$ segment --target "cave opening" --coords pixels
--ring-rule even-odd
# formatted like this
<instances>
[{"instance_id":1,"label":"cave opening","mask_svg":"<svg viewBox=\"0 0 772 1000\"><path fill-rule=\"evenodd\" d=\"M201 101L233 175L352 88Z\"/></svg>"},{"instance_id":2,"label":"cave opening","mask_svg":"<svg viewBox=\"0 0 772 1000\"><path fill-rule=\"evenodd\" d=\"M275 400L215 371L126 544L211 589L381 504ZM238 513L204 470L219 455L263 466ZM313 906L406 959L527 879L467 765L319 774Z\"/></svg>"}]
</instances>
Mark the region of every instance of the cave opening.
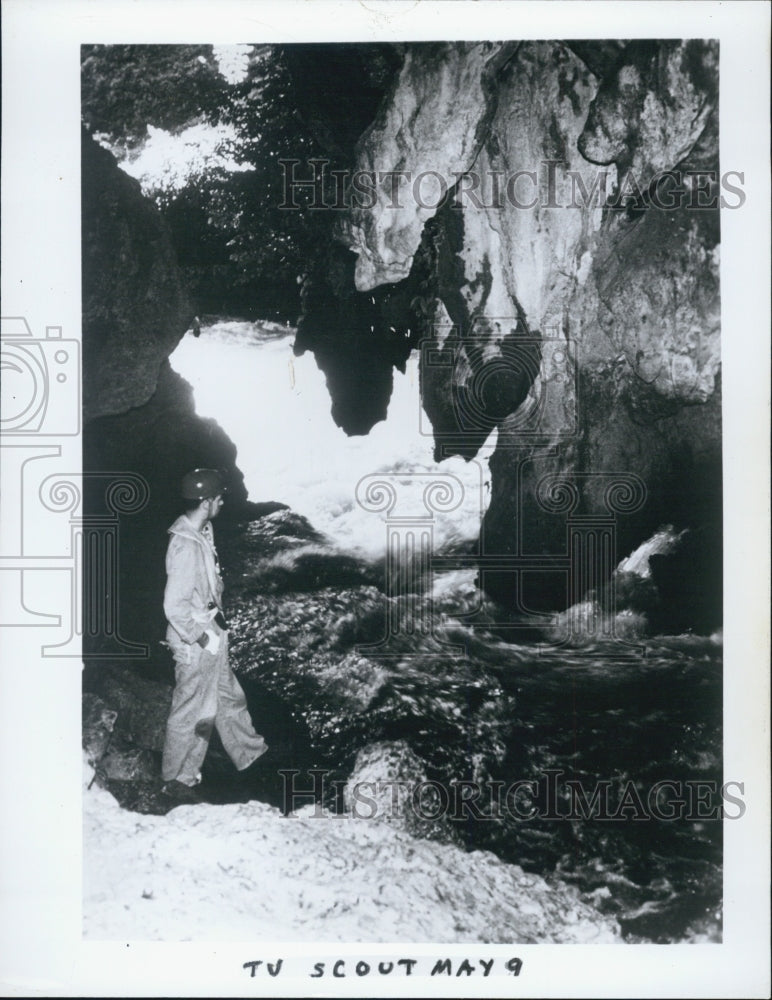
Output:
<instances>
[{"instance_id":1,"label":"cave opening","mask_svg":"<svg viewBox=\"0 0 772 1000\"><path fill-rule=\"evenodd\" d=\"M227 580L233 658L280 763L329 763L343 777L399 759L413 779L467 782L544 774L557 765L592 776L630 772L651 783L668 775L674 759L712 779L721 769L720 641L706 617L695 636L680 584L656 588L671 571L669 547L687 520L635 558L618 592L636 601L595 627L594 615L616 564L679 511L699 520L693 469L715 464L720 432L716 228L681 215L611 216L595 206L525 208L484 198L442 205L430 219L408 204L401 215L380 204L338 217L313 203L334 197L335 171L360 163L396 167L407 157L426 174L438 147L449 164L493 178L507 165L521 174L562 154L590 189L594 162L610 164L612 139L634 146L652 139L626 122L640 104L669 116L672 102L655 91L668 74L630 74L625 44L520 43L254 48L243 90L227 94L227 114L256 141L259 125L269 142L241 171L210 162L179 191L155 190L155 208L88 135L84 144L84 331L87 408L84 468L144 475L151 500L122 537L119 598L126 638L142 637L162 657L165 530L177 508L180 476L192 466L226 468L231 479L227 517L215 529ZM679 851L689 832L673 826L663 849L642 828L554 828L482 821L457 825L453 837L544 872L573 861L569 876L590 893L599 887L592 859L602 854L603 875L624 870L637 887L615 905L636 930L636 907L668 907L663 886L692 884L695 870ZM87 673L93 697L119 700L125 741L157 739L163 725L162 696L142 668L102 672L96 659ZM222 89L209 47L178 47L171 63L193 74L209 112L223 110ZM513 623L485 596L485 575L505 606L514 572L530 586L519 610L533 613L529 633L506 631ZM88 50L89 71L125 84L124 67L147 68L150 54ZM287 208L280 160L330 167L318 187L313 170L293 192L304 204ZM711 832L693 845L708 871L708 900L718 897L720 836ZM142 754L112 754L113 780L141 794ZM210 761L223 802L238 794L215 740ZM653 43L634 58L648 66L654 50L679 69L680 43ZM123 707L154 702L152 734ZM679 935L706 900L699 895L666 932ZM636 147L617 159L648 170L652 150ZM705 570L685 549L678 574ZM578 551L595 575L576 573L566 588ZM675 636L666 604L683 601ZM581 616L565 617L566 593L581 606ZM127 113L120 85L111 113ZM546 588L539 574L546 568L558 585ZM618 526L621 552L606 543ZM710 71L710 45L698 48Z\"/></svg>"},{"instance_id":2,"label":"cave opening","mask_svg":"<svg viewBox=\"0 0 772 1000\"><path fill-rule=\"evenodd\" d=\"M387 415L365 434L351 435L336 425L330 413L330 400L325 377L310 352L297 357L293 352L296 331L276 324L216 319L202 328L199 337L188 331L170 357L171 366L192 386L197 416L215 419L236 445L238 463L251 499L259 502L270 499L285 503L342 549L369 559L383 556L387 540L384 518L365 509L357 499L357 485L369 476L378 475L399 480L405 512L418 511L425 475L454 476L464 486L464 502L448 513L437 512L433 524L438 552L446 541L476 540L491 488L486 457L494 450L497 431L492 430L477 459L470 462L455 456L436 462L432 428L421 407L419 356L415 351L406 359L404 372L395 371Z\"/></svg>"}]
</instances>

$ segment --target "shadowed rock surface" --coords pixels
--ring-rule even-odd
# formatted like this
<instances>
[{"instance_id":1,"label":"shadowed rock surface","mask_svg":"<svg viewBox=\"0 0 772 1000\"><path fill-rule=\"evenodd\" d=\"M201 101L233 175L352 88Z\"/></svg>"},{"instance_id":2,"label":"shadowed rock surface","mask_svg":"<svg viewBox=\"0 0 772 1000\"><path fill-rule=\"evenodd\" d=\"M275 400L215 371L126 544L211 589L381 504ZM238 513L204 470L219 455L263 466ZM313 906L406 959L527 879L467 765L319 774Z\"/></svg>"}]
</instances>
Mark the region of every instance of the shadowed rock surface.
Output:
<instances>
[{"instance_id":1,"label":"shadowed rock surface","mask_svg":"<svg viewBox=\"0 0 772 1000\"><path fill-rule=\"evenodd\" d=\"M430 844L388 824L281 819L279 766L327 767L336 779L491 777L541 773L556 762L596 777L608 763L608 745L632 772L639 764L641 726L664 748L641 777L654 780L687 766L707 780L720 773L717 644L691 636L661 644L644 664L571 659L565 649L545 659L486 630L502 613L482 601L474 630L449 616L425 643L403 636L386 661L376 655L388 608L381 570L328 547L312 525L273 502L249 502L233 444L216 422L195 416L190 388L166 361L191 318L162 220L110 157L84 140L84 470L88 473L130 472L146 480L147 504L121 521L120 573L115 597L125 638L147 643L151 655L134 665L116 664L86 629L84 672L84 745L97 777L87 796L87 934L156 937L264 934L370 940L615 940L616 926L516 864L556 871L570 857L598 898L619 870L636 874L620 893L630 927L652 940L713 919L716 832L669 827L665 862L690 850L676 931L658 929L661 896L674 892L666 864L657 883L646 838L609 853L611 869L592 867L621 830L562 827L554 843L541 827L513 830L487 822L450 831L471 846L492 846L514 865L446 844L447 830L413 827ZM436 455L475 455L494 427L499 431L483 538L485 551L516 557L566 557L568 520L614 514L618 558L669 523L680 543L652 554L648 580L625 580L632 639L649 630L711 630L720 619L721 437L717 211L687 205L664 211L652 204L651 185L660 169L717 167L716 54L710 42L614 44L541 42L409 45L383 53L345 126L309 86L306 113L336 156L361 169L439 171L457 184L433 209L405 196L402 209L390 208L392 188L342 219L306 275L296 351L312 350L327 377L335 421L350 433L365 433L386 415L394 369L420 348L423 403L435 432ZM181 475L196 464L225 469L232 490L216 535L227 578L234 666L243 681L255 722L276 754L270 765L243 785L214 739L203 778L211 804L175 810L161 795L158 766L173 670L162 639L163 557ZM571 591L561 573L536 570L520 585L508 569L482 572L481 585L512 612L580 606L589 625L604 601L603 578L590 593ZM254 907L268 867L290 888L278 911ZM216 844L217 866L202 866L182 897L175 886L191 872L190 859L176 857L183 836L197 857ZM494 177L535 170L535 189L526 174L497 201ZM86 492L88 514L103 514L102 488ZM596 204L601 164L613 205ZM343 59L349 73L362 66L362 51L354 48ZM576 746L577 689L587 745ZM663 676L674 709L664 717L659 699ZM160 857L168 860L172 883L154 880ZM620 706L635 705L635 725L619 720ZM318 77L325 55L319 49L310 64ZM393 869L411 873L395 886Z\"/></svg>"},{"instance_id":2,"label":"shadowed rock surface","mask_svg":"<svg viewBox=\"0 0 772 1000\"><path fill-rule=\"evenodd\" d=\"M329 245L308 263L295 351L311 350L327 378L334 420L349 433L364 434L387 413L394 367L403 371L409 352L418 348L423 405L435 431L436 456L475 455L494 427L500 432L492 463L491 500L483 528L483 550L514 559L565 557L567 517L612 516L618 554L632 550L666 522L704 537L709 566L688 583L701 628L718 625L707 588L721 574L721 483L719 229L715 184L703 172L718 169L717 48L711 41L654 42L498 42L408 44L371 50L359 46L286 48L303 115L339 167L385 175L369 201L348 190L350 209L329 213ZM168 517L180 472L196 463L226 468L232 481L230 511L251 517L232 445L214 424L195 418L187 391L163 363L186 326L188 314L163 225L157 214L104 151L84 139L84 206L84 319L86 416L101 414L112 423L85 426L85 469L136 469L148 478L153 508ZM582 597L565 584L565 572L536 567L520 578L514 569L485 570L480 578L485 591L516 611L562 609ZM643 484L643 497L609 511L608 486L635 477ZM570 512L545 499L545 477L577 493ZM353 77L361 79L361 91L347 96Z\"/></svg>"},{"instance_id":3,"label":"shadowed rock surface","mask_svg":"<svg viewBox=\"0 0 772 1000\"><path fill-rule=\"evenodd\" d=\"M389 383L386 323L350 311L339 351L328 327L336 306L366 292L375 311L386 296L393 307L388 327L420 350L423 405L435 429L436 455L475 454L494 426L500 431L492 462L492 496L483 532L485 550L515 558L566 555L566 515L614 517L619 552L630 551L666 522L701 532L711 555L710 573L693 578L692 590L720 575L721 491L719 221L715 172L718 167L716 43L695 40L627 43L545 42L407 45L402 65L374 120L357 143L354 169L406 174L393 188L384 179L372 204L354 200L338 227L344 244L356 255L347 280L328 278L323 309L317 296L306 297L298 344L315 351L328 377L335 420L357 434L385 415ZM576 600L559 573L536 568L518 582L513 571L485 572L481 582L489 593L517 610L559 608ZM363 371L373 364L379 374L375 397L348 390L354 341ZM546 504L539 487L545 477L567 482L578 498L570 512ZM644 485L641 500L608 510L606 487L634 476ZM441 174L449 193L445 200L429 190ZM707 609L711 597L705 591L696 603ZM427 191L410 187L421 176Z\"/></svg>"},{"instance_id":4,"label":"shadowed rock surface","mask_svg":"<svg viewBox=\"0 0 772 1000\"><path fill-rule=\"evenodd\" d=\"M156 648L166 629L161 609L165 576L166 528L180 512L179 484L184 473L197 466L223 469L229 491L222 522L234 524L282 508L284 504L248 502L242 474L236 464L236 447L214 420L197 417L191 387L171 368L168 359L193 317L165 223L155 205L141 194L138 183L121 171L113 157L85 133L83 137L83 296L84 414L83 455L85 515L99 518L108 512L104 502L111 482L125 472L141 482L144 499L129 516L122 517L116 601L126 640L150 642L150 664L160 664ZM86 628L84 642L87 653L107 655L113 644Z\"/></svg>"},{"instance_id":5,"label":"shadowed rock surface","mask_svg":"<svg viewBox=\"0 0 772 1000\"><path fill-rule=\"evenodd\" d=\"M154 205L141 194L139 183L119 169L113 156L84 132L82 136L83 358L84 420L112 413L119 413L147 402L154 393L159 369L189 325L193 315L166 226Z\"/></svg>"}]
</instances>

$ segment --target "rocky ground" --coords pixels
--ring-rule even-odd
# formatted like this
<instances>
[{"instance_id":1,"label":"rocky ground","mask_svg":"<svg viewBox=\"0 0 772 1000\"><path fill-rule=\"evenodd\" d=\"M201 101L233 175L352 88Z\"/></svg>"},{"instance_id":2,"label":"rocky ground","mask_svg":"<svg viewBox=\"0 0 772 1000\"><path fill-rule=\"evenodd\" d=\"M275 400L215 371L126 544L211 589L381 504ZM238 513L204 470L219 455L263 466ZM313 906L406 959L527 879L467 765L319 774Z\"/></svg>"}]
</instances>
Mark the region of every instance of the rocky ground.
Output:
<instances>
[{"instance_id":1,"label":"rocky ground","mask_svg":"<svg viewBox=\"0 0 772 1000\"><path fill-rule=\"evenodd\" d=\"M171 695L169 678L141 675L127 664L93 664L84 676L84 934L91 938L195 939L269 936L291 939L386 941L615 941L620 933L614 919L594 911L572 887L527 873L485 851L466 851L451 825L422 819L408 809L394 811L382 794L374 816L356 810L354 783L398 778L415 783L428 778L424 763L404 741L377 741L379 713L387 718L440 717L450 709L457 684L469 683L462 670L454 681L450 662L429 703L414 704L408 688L401 694L392 684L394 671L353 652L354 642L372 639L382 625L384 595L374 584L371 569L333 553L298 516L282 510L251 524L236 547L223 536L232 602L233 663L244 678L257 723L272 748L254 774L237 775L214 737L205 767L201 804L181 805L163 793L159 775L164 728ZM338 779L343 758L351 763L348 783L339 795L287 803L281 769L325 766L324 746L335 747ZM335 731L348 731L351 750L347 758ZM355 722L368 709L370 741ZM259 662L259 680L249 679Z\"/></svg>"},{"instance_id":2,"label":"rocky ground","mask_svg":"<svg viewBox=\"0 0 772 1000\"><path fill-rule=\"evenodd\" d=\"M138 815L121 808L109 792L93 783L93 768L84 769L84 871L83 930L85 939L165 940L293 940L387 942L614 942L620 939L616 924L581 902L576 891L502 863L489 852L467 853L457 847L411 836L390 824L335 816L310 805L287 817L259 800L225 805L187 805L174 808L165 816Z\"/></svg>"},{"instance_id":3,"label":"rocky ground","mask_svg":"<svg viewBox=\"0 0 772 1000\"><path fill-rule=\"evenodd\" d=\"M406 638L390 660L363 654L360 644L376 642L383 631L387 598L377 585L378 569L332 550L304 519L284 509L217 537L226 573L232 664L243 682L255 725L269 742L270 752L247 774L237 774L214 734L203 772L200 803L185 806L162 792L160 758L171 693L170 655L161 648L141 672L127 663L91 662L84 675L83 738L87 775L84 805L85 929L87 936L167 939L259 935L343 940L548 941L615 940L620 929L608 906L596 911L592 898L553 876L550 882L519 867L549 871L535 861L544 831L528 830L503 853L509 864L495 856L511 832L492 822L478 827L415 813L401 798L395 808L389 780L414 788L425 781L488 780L522 739L511 671L521 685L547 683L546 667L516 667L528 649L503 643L483 629L474 633L447 619L445 637L467 642L467 656L439 655L431 639ZM646 611L658 601L651 566L679 542L675 533L665 529L620 565L616 580L629 601L637 629L645 630ZM311 788L310 769L325 769L325 779L312 795L289 800L287 770L297 771L297 788ZM463 599L464 587L455 584L452 594L437 593L437 608ZM357 782L375 799L375 807L357 800Z\"/></svg>"}]
</instances>

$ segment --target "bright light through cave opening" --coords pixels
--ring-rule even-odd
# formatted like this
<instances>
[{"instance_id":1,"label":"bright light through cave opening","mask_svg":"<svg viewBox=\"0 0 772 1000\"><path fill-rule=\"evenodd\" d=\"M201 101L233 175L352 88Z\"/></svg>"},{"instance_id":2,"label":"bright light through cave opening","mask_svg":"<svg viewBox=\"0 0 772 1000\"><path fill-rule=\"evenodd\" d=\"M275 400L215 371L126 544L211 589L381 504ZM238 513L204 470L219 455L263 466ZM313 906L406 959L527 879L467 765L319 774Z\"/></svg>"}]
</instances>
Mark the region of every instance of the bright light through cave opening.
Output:
<instances>
[{"instance_id":1,"label":"bright light through cave opening","mask_svg":"<svg viewBox=\"0 0 772 1000\"><path fill-rule=\"evenodd\" d=\"M421 411L417 353L408 358L405 374L394 371L394 388L386 420L376 424L366 436L349 437L335 424L330 414L331 403L324 378L311 353L296 358L291 351L295 332L272 324L221 321L203 329L199 339L188 332L170 358L172 367L192 385L197 415L216 419L238 448L237 463L243 473L251 501L277 500L286 503L344 549L375 558L383 553L386 544L385 515L364 510L356 499L357 485L363 477L378 473L397 484L400 508L392 513L408 516L427 513L422 502L428 472L437 481L461 482L463 499L453 511L433 514L434 544L439 549L455 542L476 538L490 496L488 458L495 446L497 431L493 431L475 460L467 462L458 456L435 463L430 423Z\"/></svg>"}]
</instances>

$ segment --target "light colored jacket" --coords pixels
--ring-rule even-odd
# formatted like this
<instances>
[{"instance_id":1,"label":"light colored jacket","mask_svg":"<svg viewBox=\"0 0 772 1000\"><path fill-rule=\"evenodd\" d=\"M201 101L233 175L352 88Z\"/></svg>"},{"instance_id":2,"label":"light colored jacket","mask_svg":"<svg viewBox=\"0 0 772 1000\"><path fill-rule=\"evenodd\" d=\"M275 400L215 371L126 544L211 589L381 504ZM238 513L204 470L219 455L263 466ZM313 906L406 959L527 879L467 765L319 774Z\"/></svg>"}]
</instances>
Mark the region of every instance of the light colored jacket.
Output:
<instances>
[{"instance_id":1,"label":"light colored jacket","mask_svg":"<svg viewBox=\"0 0 772 1000\"><path fill-rule=\"evenodd\" d=\"M210 602L221 607L223 585L216 563L216 555L211 524L207 523L202 531L197 530L185 515L181 515L169 529L170 539L166 556L167 580L164 597L164 612L171 628L185 643L193 644L209 628L221 631L211 623L217 609L209 609Z\"/></svg>"}]
</instances>

